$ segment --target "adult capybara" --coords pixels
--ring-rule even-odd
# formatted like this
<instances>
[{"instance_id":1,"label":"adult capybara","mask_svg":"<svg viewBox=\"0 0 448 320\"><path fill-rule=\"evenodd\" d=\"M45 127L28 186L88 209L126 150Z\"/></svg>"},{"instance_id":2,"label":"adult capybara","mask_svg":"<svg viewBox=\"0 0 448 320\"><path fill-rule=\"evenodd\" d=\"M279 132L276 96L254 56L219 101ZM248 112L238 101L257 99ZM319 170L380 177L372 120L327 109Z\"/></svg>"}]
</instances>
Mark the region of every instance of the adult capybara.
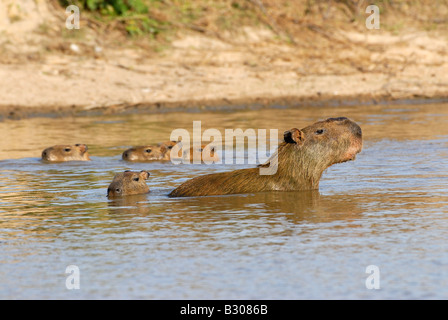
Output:
<instances>
[{"instance_id":1,"label":"adult capybara","mask_svg":"<svg viewBox=\"0 0 448 320\"><path fill-rule=\"evenodd\" d=\"M123 152L122 157L123 160L132 161L142 161L164 160L169 161L172 157L172 149L180 142L170 141L160 143L157 145L150 145L134 147L127 150ZM215 151L215 148L208 145L201 145L196 154L201 155L201 161L218 161L219 159L218 155ZM186 150L182 150L183 152L178 148L179 150L175 149L173 150L175 154L175 158L186 158L189 154L189 159L193 160L195 155L193 147Z\"/></svg>"},{"instance_id":2,"label":"adult capybara","mask_svg":"<svg viewBox=\"0 0 448 320\"><path fill-rule=\"evenodd\" d=\"M73 145L56 145L45 149L42 153L42 160L54 162L75 161L89 161L90 159L88 152L88 147L84 144L77 144Z\"/></svg>"},{"instance_id":3,"label":"adult capybara","mask_svg":"<svg viewBox=\"0 0 448 320\"><path fill-rule=\"evenodd\" d=\"M108 188L107 192L107 196L110 198L147 193L150 191L146 181L149 177L150 173L144 170L137 172L127 170L122 173L116 174Z\"/></svg>"},{"instance_id":4,"label":"adult capybara","mask_svg":"<svg viewBox=\"0 0 448 320\"><path fill-rule=\"evenodd\" d=\"M277 155L278 166L274 175L259 175L260 168L243 169L230 172L211 174L197 177L187 181L171 192L169 196L173 197L186 196L201 196L259 192L268 191L289 191L318 189L321 176L325 169L334 164L356 159L355 155L362 150L362 132L360 127L354 122L344 117L330 118L324 121L320 121L301 130L294 128L284 133L284 140L279 146L276 154L260 167L268 168Z\"/></svg>"}]
</instances>

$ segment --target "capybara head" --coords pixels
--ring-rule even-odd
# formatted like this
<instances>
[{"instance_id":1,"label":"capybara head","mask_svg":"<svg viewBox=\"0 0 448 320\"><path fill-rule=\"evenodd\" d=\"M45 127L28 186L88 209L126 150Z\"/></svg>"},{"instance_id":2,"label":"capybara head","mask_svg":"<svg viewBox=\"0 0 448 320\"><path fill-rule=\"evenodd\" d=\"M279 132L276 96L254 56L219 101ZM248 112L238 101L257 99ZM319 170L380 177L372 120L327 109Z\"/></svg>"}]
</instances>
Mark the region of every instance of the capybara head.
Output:
<instances>
[{"instance_id":1,"label":"capybara head","mask_svg":"<svg viewBox=\"0 0 448 320\"><path fill-rule=\"evenodd\" d=\"M179 159L181 156L186 159L188 156L191 162L197 159L201 161L205 161L214 162L219 161L219 157L216 151L214 146L207 145L203 145L196 147L195 146L188 148L182 149L182 155L180 149L182 146L180 142L179 144L172 148L171 157L173 157L173 152Z\"/></svg>"},{"instance_id":2,"label":"capybara head","mask_svg":"<svg viewBox=\"0 0 448 320\"><path fill-rule=\"evenodd\" d=\"M310 183L311 188L317 188L322 174L327 168L334 164L354 160L357 153L362 150L362 130L356 123L344 117L339 117L317 122L300 130L296 128L289 130L284 133L284 142L279 146L278 155L278 169L281 175L292 169L292 175L296 176L301 176Z\"/></svg>"},{"instance_id":3,"label":"capybara head","mask_svg":"<svg viewBox=\"0 0 448 320\"><path fill-rule=\"evenodd\" d=\"M355 158L356 154L362 150L362 129L354 122L345 117L339 117L337 118L330 118L326 120L317 122L300 130L296 128L289 130L284 133L284 140L287 145L291 145L293 150L299 150L308 165L314 164L319 167L328 167L334 164L356 159Z\"/></svg>"},{"instance_id":4,"label":"capybara head","mask_svg":"<svg viewBox=\"0 0 448 320\"><path fill-rule=\"evenodd\" d=\"M149 188L145 181L150 177L150 173L144 170L137 172L127 170L122 173L116 174L113 180L109 186L107 192L107 196L110 198L119 197L128 195L143 194L149 192Z\"/></svg>"},{"instance_id":5,"label":"capybara head","mask_svg":"<svg viewBox=\"0 0 448 320\"><path fill-rule=\"evenodd\" d=\"M164 160L170 160L169 156L168 147L164 145L147 145L145 146L140 146L131 148L123 152L122 157L123 160L132 161L141 161Z\"/></svg>"},{"instance_id":6,"label":"capybara head","mask_svg":"<svg viewBox=\"0 0 448 320\"><path fill-rule=\"evenodd\" d=\"M42 160L55 162L72 161L89 161L90 159L89 155L87 151L88 149L87 145L83 144L77 144L73 145L56 145L45 149L42 153Z\"/></svg>"}]
</instances>

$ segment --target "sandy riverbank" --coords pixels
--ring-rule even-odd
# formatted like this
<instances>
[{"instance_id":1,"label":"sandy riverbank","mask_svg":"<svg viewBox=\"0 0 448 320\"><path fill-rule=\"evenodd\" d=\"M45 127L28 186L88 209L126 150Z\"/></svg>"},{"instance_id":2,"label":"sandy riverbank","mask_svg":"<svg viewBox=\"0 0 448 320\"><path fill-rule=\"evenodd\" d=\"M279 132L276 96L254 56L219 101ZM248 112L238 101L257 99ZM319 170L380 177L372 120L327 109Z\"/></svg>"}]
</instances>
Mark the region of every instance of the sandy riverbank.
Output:
<instances>
[{"instance_id":1,"label":"sandy riverbank","mask_svg":"<svg viewBox=\"0 0 448 320\"><path fill-rule=\"evenodd\" d=\"M219 36L188 31L178 33L164 50L159 52L132 45L113 45L91 30L85 31L82 39L53 37L52 29L36 31L36 25L43 25L36 20L33 24L19 28L12 23L2 26L4 35L0 57L0 118L20 119L26 117L44 115L82 115L98 113L131 112L163 112L182 109L232 107L248 104L266 106L275 104L290 105L314 103L348 103L405 100L448 99L448 37L446 32L411 29L395 33L385 30L370 30L366 28L345 28L329 31L310 26L292 44L278 39L276 32L264 27L242 27L236 32L222 32ZM60 31L63 21L60 14L52 16L54 29ZM46 18L48 13L42 8L43 13L34 19Z\"/></svg>"}]
</instances>

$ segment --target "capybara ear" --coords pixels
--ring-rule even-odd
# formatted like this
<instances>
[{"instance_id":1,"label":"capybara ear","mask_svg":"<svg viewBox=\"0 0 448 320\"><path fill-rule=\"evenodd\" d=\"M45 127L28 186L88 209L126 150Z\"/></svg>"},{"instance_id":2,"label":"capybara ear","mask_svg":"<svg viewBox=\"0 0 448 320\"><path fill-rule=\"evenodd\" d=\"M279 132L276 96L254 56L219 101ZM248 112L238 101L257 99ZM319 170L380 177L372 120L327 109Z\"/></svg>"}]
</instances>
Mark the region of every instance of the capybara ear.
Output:
<instances>
[{"instance_id":1,"label":"capybara ear","mask_svg":"<svg viewBox=\"0 0 448 320\"><path fill-rule=\"evenodd\" d=\"M161 153L164 154L170 149L165 145L161 145L160 148Z\"/></svg>"},{"instance_id":2,"label":"capybara ear","mask_svg":"<svg viewBox=\"0 0 448 320\"><path fill-rule=\"evenodd\" d=\"M300 130L296 128L294 128L284 132L284 141L288 143L300 144L303 142L304 138L305 137L303 132Z\"/></svg>"},{"instance_id":3,"label":"capybara ear","mask_svg":"<svg viewBox=\"0 0 448 320\"><path fill-rule=\"evenodd\" d=\"M88 151L88 146L85 144L75 144L75 146L79 147L81 151L82 152L84 153Z\"/></svg>"},{"instance_id":4,"label":"capybara ear","mask_svg":"<svg viewBox=\"0 0 448 320\"><path fill-rule=\"evenodd\" d=\"M145 170L142 170L139 175L141 175L139 176L145 180L149 178L150 174L150 173Z\"/></svg>"}]
</instances>

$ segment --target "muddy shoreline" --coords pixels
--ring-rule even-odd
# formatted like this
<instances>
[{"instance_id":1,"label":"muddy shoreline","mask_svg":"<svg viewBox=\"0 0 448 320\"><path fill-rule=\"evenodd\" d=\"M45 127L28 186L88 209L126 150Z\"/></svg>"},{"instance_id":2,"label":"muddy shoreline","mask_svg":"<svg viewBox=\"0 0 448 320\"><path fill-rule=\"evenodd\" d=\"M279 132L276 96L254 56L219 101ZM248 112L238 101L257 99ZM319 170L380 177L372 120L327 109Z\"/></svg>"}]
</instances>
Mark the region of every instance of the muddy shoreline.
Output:
<instances>
[{"instance_id":1,"label":"muddy shoreline","mask_svg":"<svg viewBox=\"0 0 448 320\"><path fill-rule=\"evenodd\" d=\"M0 121L9 120L19 120L31 118L45 117L50 118L81 117L111 115L126 114L149 114L183 112L191 113L202 112L248 110L253 110L269 108L278 109L285 109L305 107L331 107L381 105L422 104L448 103L448 94L445 96L435 96L431 97L421 96L414 96L398 99L388 96L377 96L323 97L316 98L292 97L258 98L235 100L223 99L190 101L126 104L114 105L91 108L85 108L82 106L65 107L61 106L40 106L36 107L28 106L4 106L0 105Z\"/></svg>"},{"instance_id":2,"label":"muddy shoreline","mask_svg":"<svg viewBox=\"0 0 448 320\"><path fill-rule=\"evenodd\" d=\"M50 52L38 61L24 61L20 63L0 64L0 120L9 119L17 120L33 117L68 117L128 113L194 112L220 110L235 110L249 108L350 105L447 102L448 96L448 43L443 37L424 33L396 36L384 33L380 35L366 37L365 44L337 51L333 55L314 57L320 50L307 50L271 40L252 44L251 51L246 51L240 46L227 44L223 41L195 35L184 36L173 42L172 47L162 54L147 56L138 50L105 48L100 57L71 53L62 55ZM352 36L354 43L360 34L353 32Z\"/></svg>"}]
</instances>

